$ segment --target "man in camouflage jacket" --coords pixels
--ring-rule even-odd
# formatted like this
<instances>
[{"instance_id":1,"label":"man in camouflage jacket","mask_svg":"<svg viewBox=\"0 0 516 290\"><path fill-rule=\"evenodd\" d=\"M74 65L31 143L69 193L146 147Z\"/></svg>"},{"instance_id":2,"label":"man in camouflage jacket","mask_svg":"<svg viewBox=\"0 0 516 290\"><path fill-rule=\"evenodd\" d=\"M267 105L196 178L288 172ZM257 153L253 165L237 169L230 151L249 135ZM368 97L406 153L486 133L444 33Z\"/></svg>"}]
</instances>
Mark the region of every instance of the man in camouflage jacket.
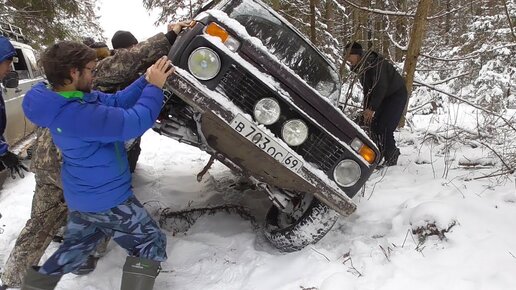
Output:
<instances>
[{"instance_id":1,"label":"man in camouflage jacket","mask_svg":"<svg viewBox=\"0 0 516 290\"><path fill-rule=\"evenodd\" d=\"M37 264L49 244L59 228L65 224L67 213L67 208L64 202L60 173L60 156L52 140L50 133L47 129L37 128L37 139L31 163L31 171L35 172L35 178L36 182L35 191L32 203L31 216L17 238L15 245L4 267L1 278L4 286L15 287L20 287L22 278L28 265Z\"/></svg>"},{"instance_id":2,"label":"man in camouflage jacket","mask_svg":"<svg viewBox=\"0 0 516 290\"><path fill-rule=\"evenodd\" d=\"M60 172L61 166L59 153L52 140L49 130L40 128L37 133L37 140L30 169L35 173L36 184L31 213L31 217L18 237L14 247L3 269L1 279L3 284L0 289L5 289L9 287L20 287L26 269L31 265L37 264L51 241L61 226L66 223L67 207L64 202ZM159 58L167 54L177 35L190 22L181 22L169 25L167 34L160 33L136 45L130 49L119 50L115 55L106 58L99 62L96 68L96 78L93 85L100 90L104 91L116 90L130 78L134 80ZM97 248L97 252L102 252L107 247L107 242L102 249Z\"/></svg>"}]
</instances>

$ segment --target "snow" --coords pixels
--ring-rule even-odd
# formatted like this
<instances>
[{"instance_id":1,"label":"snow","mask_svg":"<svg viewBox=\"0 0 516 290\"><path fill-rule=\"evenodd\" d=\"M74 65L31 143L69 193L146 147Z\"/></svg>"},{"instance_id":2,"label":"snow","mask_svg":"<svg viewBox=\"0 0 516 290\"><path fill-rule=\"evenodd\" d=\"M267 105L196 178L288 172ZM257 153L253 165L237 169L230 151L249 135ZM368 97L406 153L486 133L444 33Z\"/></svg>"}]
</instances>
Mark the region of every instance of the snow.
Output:
<instances>
[{"instance_id":1,"label":"snow","mask_svg":"<svg viewBox=\"0 0 516 290\"><path fill-rule=\"evenodd\" d=\"M457 165L461 158L472 156L468 147L456 148L456 159L450 160L440 153L439 144L422 143L424 132L430 125L429 119L418 116L417 129L397 131L396 136L402 153L398 166L376 171L364 189L353 199L358 205L357 211L349 217L341 217L331 231L318 243L295 253L282 253L273 248L253 224L235 214L221 213L201 217L185 232L166 232L168 239L167 251L169 258L163 265L163 271L158 277L154 289L304 289L332 290L349 289L514 289L516 285L516 234L516 194L514 178L470 180L475 176L479 176L488 169L469 170ZM167 207L178 210L210 205L239 204L248 207L261 226L269 202L263 194L252 191L241 193L229 186L237 180L226 167L216 162L200 182L196 181L196 175L208 161L209 156L197 149L149 131L143 136L141 156L134 177L134 190L149 212L158 220L160 211ZM19 232L29 216L34 184L33 174L28 174L25 179L7 180L0 192L0 265L4 264ZM98 290L119 289L125 252L112 242L109 246L107 255L100 260L97 269L87 276L81 277L70 274L64 276L57 289L79 289ZM432 223L443 230L453 222L457 222L442 239L430 235L422 245L412 229ZM46 259L59 245L52 243L42 260ZM425 157L430 162L417 162ZM448 167L447 177L443 176Z\"/></svg>"}]
</instances>

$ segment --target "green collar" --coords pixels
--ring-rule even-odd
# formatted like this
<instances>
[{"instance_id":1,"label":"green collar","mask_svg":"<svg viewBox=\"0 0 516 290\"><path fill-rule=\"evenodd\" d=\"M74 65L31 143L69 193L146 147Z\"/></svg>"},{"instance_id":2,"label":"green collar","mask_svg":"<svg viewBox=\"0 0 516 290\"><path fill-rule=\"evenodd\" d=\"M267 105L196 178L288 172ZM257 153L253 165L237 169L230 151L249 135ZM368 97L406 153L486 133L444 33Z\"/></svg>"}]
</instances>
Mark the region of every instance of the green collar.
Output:
<instances>
[{"instance_id":1,"label":"green collar","mask_svg":"<svg viewBox=\"0 0 516 290\"><path fill-rule=\"evenodd\" d=\"M63 91L59 92L55 92L67 99L77 98L82 100L84 96L84 92L80 91Z\"/></svg>"}]
</instances>

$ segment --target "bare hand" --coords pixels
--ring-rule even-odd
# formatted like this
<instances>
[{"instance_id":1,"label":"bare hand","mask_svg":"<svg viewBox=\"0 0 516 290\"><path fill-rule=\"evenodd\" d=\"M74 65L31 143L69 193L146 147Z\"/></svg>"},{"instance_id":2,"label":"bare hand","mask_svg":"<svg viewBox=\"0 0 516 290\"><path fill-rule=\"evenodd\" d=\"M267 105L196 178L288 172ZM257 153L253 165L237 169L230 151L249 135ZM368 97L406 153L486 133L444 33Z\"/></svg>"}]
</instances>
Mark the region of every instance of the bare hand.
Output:
<instances>
[{"instance_id":1,"label":"bare hand","mask_svg":"<svg viewBox=\"0 0 516 290\"><path fill-rule=\"evenodd\" d=\"M146 74L146 80L150 83L162 89L166 80L175 70L175 68L167 57L168 56L164 56L159 59L152 66L147 69Z\"/></svg>"},{"instance_id":2,"label":"bare hand","mask_svg":"<svg viewBox=\"0 0 516 290\"><path fill-rule=\"evenodd\" d=\"M366 125L370 126L373 120L375 113L375 111L373 111L370 109L366 109L365 111L364 109L363 115L364 121Z\"/></svg>"},{"instance_id":3,"label":"bare hand","mask_svg":"<svg viewBox=\"0 0 516 290\"><path fill-rule=\"evenodd\" d=\"M167 27L168 31L174 31L176 34L177 35L180 33L183 28L190 26L193 21L191 20L187 20L189 21L184 21L170 24L169 23Z\"/></svg>"}]
</instances>

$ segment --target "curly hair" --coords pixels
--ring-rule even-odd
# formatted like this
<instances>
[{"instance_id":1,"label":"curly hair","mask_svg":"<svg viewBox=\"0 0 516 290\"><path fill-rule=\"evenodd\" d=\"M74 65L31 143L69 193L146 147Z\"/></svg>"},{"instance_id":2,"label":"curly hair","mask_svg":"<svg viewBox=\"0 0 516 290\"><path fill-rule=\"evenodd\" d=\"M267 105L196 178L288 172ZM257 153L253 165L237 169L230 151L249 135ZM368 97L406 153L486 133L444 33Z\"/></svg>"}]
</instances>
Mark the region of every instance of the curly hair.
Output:
<instances>
[{"instance_id":1,"label":"curly hair","mask_svg":"<svg viewBox=\"0 0 516 290\"><path fill-rule=\"evenodd\" d=\"M67 80L72 81L71 74L71 70L75 68L81 71L85 68L86 64L97 59L97 55L95 50L81 43L69 41L61 41L47 48L42 55L40 62L43 67L46 77L52 87L57 87L66 85Z\"/></svg>"}]
</instances>

